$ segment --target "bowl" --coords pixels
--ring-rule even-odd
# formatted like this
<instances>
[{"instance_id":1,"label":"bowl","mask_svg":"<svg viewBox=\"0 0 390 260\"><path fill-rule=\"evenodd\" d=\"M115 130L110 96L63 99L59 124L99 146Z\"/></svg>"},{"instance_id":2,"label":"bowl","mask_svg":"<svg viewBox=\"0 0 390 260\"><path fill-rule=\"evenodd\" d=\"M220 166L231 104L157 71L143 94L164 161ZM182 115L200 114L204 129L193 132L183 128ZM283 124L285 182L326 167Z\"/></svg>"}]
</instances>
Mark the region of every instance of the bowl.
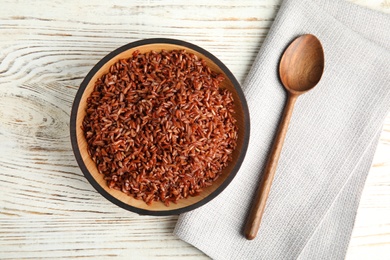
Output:
<instances>
[{"instance_id":1,"label":"bowl","mask_svg":"<svg viewBox=\"0 0 390 260\"><path fill-rule=\"evenodd\" d=\"M163 216L180 214L192 210L205 204L210 201L223 191L233 179L238 171L243 161L248 146L250 125L249 120L249 113L246 100L238 82L226 66L212 54L202 48L190 43L178 40L170 39L155 38L133 42L123 46L111 52L96 64L87 75L81 84L75 97L72 108L70 124L70 134L73 151L78 164L86 178L95 189L103 196L110 201L118 206L130 211L143 215L148 215ZM118 190L109 188L104 178L103 174L99 173L96 165L88 153L86 140L81 126L86 113L87 99L93 91L95 83L101 76L108 72L111 65L122 59L131 57L132 53L137 50L141 53L164 50L168 51L181 49L194 54L205 61L212 71L223 74L224 78L219 87L228 89L232 94L234 100L235 110L234 116L237 121L238 132L237 145L232 154L232 159L224 169L218 179L210 186L206 188L196 196L189 196L186 198L179 199L177 203L170 203L168 207L159 201L154 202L149 206L142 200L138 200Z\"/></svg>"}]
</instances>

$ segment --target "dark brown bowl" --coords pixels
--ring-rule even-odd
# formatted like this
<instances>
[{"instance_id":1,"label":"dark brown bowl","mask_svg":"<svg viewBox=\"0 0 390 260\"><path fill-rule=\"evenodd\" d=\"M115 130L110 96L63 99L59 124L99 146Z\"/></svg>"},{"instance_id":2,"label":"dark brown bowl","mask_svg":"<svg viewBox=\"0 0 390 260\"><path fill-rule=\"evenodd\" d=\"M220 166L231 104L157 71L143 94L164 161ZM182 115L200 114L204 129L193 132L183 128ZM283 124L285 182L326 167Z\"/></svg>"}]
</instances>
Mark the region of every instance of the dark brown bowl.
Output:
<instances>
[{"instance_id":1,"label":"dark brown bowl","mask_svg":"<svg viewBox=\"0 0 390 260\"><path fill-rule=\"evenodd\" d=\"M97 63L88 74L83 81L76 95L72 108L70 124L70 133L73 150L77 161L84 175L96 190L111 202L123 208L142 215L156 215L161 216L179 214L192 210L207 203L223 191L235 176L240 167L246 153L249 139L250 124L248 108L244 95L238 82L226 66L212 54L197 46L184 41L169 39L162 39L158 38L138 41L128 44L117 49L110 53ZM86 114L86 101L93 90L96 80L106 73L112 64L121 59L130 57L135 50L139 50L141 53L152 51L160 51L163 49L168 51L175 49L184 49L188 52L193 53L205 61L212 71L224 74L225 78L221 85L222 88L227 88L233 95L235 106L235 118L237 119L238 133L238 137L237 146L232 155L233 159L223 171L219 178L209 187L206 188L197 196L180 199L176 204L172 203L167 207L161 202L154 202L149 206L144 201L135 199L118 190L110 189L87 152L87 144L81 126L83 120Z\"/></svg>"}]
</instances>

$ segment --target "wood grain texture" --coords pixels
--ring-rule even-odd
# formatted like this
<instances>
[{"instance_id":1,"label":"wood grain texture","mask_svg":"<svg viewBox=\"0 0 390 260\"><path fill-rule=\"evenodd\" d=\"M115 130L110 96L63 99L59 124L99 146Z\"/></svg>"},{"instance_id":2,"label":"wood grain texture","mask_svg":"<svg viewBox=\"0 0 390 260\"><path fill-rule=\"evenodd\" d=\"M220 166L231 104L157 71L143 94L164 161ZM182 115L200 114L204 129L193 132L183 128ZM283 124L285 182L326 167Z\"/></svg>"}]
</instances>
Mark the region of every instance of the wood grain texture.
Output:
<instances>
[{"instance_id":1,"label":"wood grain texture","mask_svg":"<svg viewBox=\"0 0 390 260\"><path fill-rule=\"evenodd\" d=\"M117 47L136 40L155 37L168 37L188 41L207 49L225 63L239 81L243 81L266 35L280 4L280 0L242 1L225 0L169 1L152 0L124 1L17 1L3 0L0 10L0 234L0 259L45 259L74 258L105 259L109 257L132 259L208 259L202 252L174 237L172 233L177 217L142 217L117 207L100 196L85 179L77 165L70 145L69 130L70 109L77 90L83 78L98 60ZM347 256L347 260L362 259L388 259L390 251L390 116L388 116L382 133L372 169L368 178L361 202L355 227ZM386 0L360 0L355 2L390 14L390 2Z\"/></svg>"}]
</instances>

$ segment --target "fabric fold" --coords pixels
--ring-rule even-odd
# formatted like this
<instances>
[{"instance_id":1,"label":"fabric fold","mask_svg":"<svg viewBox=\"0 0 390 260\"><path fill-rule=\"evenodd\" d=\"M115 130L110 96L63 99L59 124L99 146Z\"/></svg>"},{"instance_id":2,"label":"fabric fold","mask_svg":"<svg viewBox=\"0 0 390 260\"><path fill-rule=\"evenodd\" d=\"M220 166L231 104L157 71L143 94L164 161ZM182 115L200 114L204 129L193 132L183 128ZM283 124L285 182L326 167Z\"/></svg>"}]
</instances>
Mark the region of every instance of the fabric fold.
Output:
<instances>
[{"instance_id":1,"label":"fabric fold","mask_svg":"<svg viewBox=\"0 0 390 260\"><path fill-rule=\"evenodd\" d=\"M214 259L340 259L344 257L355 218L361 191L371 164L380 131L390 106L390 17L381 13L363 8L347 2L319 0L286 0L282 5L243 86L250 112L251 122L251 137L246 157L235 179L217 198L197 210L181 215L174 231L178 237L195 246ZM307 33L315 34L323 44L326 61L324 75L316 88L298 98L291 121L258 236L250 242L243 237L243 229L250 206L271 146L286 99L286 94L278 78L277 69L282 52L295 37Z\"/></svg>"}]
</instances>

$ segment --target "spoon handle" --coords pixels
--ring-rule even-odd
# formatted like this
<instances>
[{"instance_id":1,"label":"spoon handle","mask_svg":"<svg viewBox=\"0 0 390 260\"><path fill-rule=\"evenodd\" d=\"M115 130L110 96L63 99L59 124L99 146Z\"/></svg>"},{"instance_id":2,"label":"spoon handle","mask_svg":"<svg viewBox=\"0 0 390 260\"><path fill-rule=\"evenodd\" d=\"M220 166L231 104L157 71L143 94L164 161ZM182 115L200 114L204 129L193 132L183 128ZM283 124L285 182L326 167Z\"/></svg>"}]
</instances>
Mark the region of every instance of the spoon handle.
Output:
<instances>
[{"instance_id":1,"label":"spoon handle","mask_svg":"<svg viewBox=\"0 0 390 260\"><path fill-rule=\"evenodd\" d=\"M257 193L252 205L251 210L246 224L245 231L245 236L249 241L255 238L258 232L268 196L270 191L273 179L276 171L279 158L287 131L290 120L293 110L297 95L289 94L286 105L284 109L283 115L279 125L277 133L270 153L268 159L266 167L264 171L262 179L257 191Z\"/></svg>"}]
</instances>

